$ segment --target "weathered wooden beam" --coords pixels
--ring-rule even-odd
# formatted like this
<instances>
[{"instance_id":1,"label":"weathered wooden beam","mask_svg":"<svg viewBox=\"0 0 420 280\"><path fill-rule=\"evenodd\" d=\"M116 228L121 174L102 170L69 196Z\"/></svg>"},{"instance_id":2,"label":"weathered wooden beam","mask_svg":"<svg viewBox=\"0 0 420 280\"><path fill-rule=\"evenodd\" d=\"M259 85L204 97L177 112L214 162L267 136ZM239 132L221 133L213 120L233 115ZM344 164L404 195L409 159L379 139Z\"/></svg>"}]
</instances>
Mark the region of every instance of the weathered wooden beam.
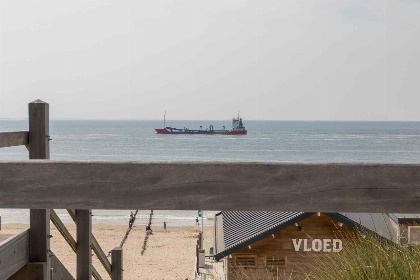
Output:
<instances>
[{"instance_id":1,"label":"weathered wooden beam","mask_svg":"<svg viewBox=\"0 0 420 280\"><path fill-rule=\"evenodd\" d=\"M50 260L49 256L50 248L50 207L42 207L43 209L39 207L33 207L30 211L30 233L29 256L29 261L32 263L44 263L44 270L38 272L40 279L46 280L50 280ZM49 142L49 105L41 100L38 99L28 104L29 118L29 159L50 159ZM24 278L22 275L22 279L33 279L31 278Z\"/></svg>"},{"instance_id":2,"label":"weathered wooden beam","mask_svg":"<svg viewBox=\"0 0 420 280\"><path fill-rule=\"evenodd\" d=\"M52 253L50 258L51 274L51 280L75 280L73 276L71 274L56 256Z\"/></svg>"},{"instance_id":3,"label":"weathered wooden beam","mask_svg":"<svg viewBox=\"0 0 420 280\"><path fill-rule=\"evenodd\" d=\"M111 265L109 261L95 237L92 232L92 248L95 253L109 275L111 275ZM76 221L76 215L73 209L67 209L68 212L75 223ZM97 280L94 269L92 270L92 274Z\"/></svg>"},{"instance_id":4,"label":"weathered wooden beam","mask_svg":"<svg viewBox=\"0 0 420 280\"><path fill-rule=\"evenodd\" d=\"M11 237L0 243L0 279L7 279L16 273L24 266L29 262L29 228L20 233Z\"/></svg>"},{"instance_id":5,"label":"weathered wooden beam","mask_svg":"<svg viewBox=\"0 0 420 280\"><path fill-rule=\"evenodd\" d=\"M420 213L420 164L354 164L350 163L306 164L279 163L175 162L75 162L51 161L0 161L0 208L40 208L45 207L83 209L135 209L192 210L196 209L213 210L250 210L273 211L335 212L375 212Z\"/></svg>"},{"instance_id":6,"label":"weathered wooden beam","mask_svg":"<svg viewBox=\"0 0 420 280\"><path fill-rule=\"evenodd\" d=\"M92 279L92 257L91 252L92 240L91 236L92 228L92 223L91 210L76 210L76 221L77 243L76 253L77 255L77 280L88 280Z\"/></svg>"},{"instance_id":7,"label":"weathered wooden beam","mask_svg":"<svg viewBox=\"0 0 420 280\"><path fill-rule=\"evenodd\" d=\"M73 209L66 209L73 221L76 222L76 215Z\"/></svg>"},{"instance_id":8,"label":"weathered wooden beam","mask_svg":"<svg viewBox=\"0 0 420 280\"><path fill-rule=\"evenodd\" d=\"M111 280L123 280L123 249L119 247L115 247L111 252L112 270Z\"/></svg>"},{"instance_id":9,"label":"weathered wooden beam","mask_svg":"<svg viewBox=\"0 0 420 280\"><path fill-rule=\"evenodd\" d=\"M77 246L76 242L73 237L65 226L60 219L54 210L51 209L51 214L50 218L53 223L57 229L61 234L66 241L70 246L75 253L76 251Z\"/></svg>"},{"instance_id":10,"label":"weathered wooden beam","mask_svg":"<svg viewBox=\"0 0 420 280\"><path fill-rule=\"evenodd\" d=\"M102 264L109 275L111 276L111 264L108 259L106 255L100 246L93 234L92 235L92 248L99 260Z\"/></svg>"},{"instance_id":11,"label":"weathered wooden beam","mask_svg":"<svg viewBox=\"0 0 420 280\"><path fill-rule=\"evenodd\" d=\"M97 271L94 266L91 267L92 271L92 276L97 280L103 280L103 279Z\"/></svg>"},{"instance_id":12,"label":"weathered wooden beam","mask_svg":"<svg viewBox=\"0 0 420 280\"><path fill-rule=\"evenodd\" d=\"M49 272L50 268L49 263L50 241L50 209L30 209L30 226L29 235L30 239L29 246L29 263L45 263L44 270L40 270L38 271L40 279L50 279ZM22 278L20 279L28 279L28 280L33 278Z\"/></svg>"},{"instance_id":13,"label":"weathered wooden beam","mask_svg":"<svg viewBox=\"0 0 420 280\"><path fill-rule=\"evenodd\" d=\"M20 131L18 132L0 132L0 148L7 147L23 145L28 145L29 143L29 132L25 131Z\"/></svg>"},{"instance_id":14,"label":"weathered wooden beam","mask_svg":"<svg viewBox=\"0 0 420 280\"><path fill-rule=\"evenodd\" d=\"M29 103L29 147L30 145L29 158L32 159L50 159L49 139L50 141L49 128L49 104L39 99Z\"/></svg>"}]
</instances>

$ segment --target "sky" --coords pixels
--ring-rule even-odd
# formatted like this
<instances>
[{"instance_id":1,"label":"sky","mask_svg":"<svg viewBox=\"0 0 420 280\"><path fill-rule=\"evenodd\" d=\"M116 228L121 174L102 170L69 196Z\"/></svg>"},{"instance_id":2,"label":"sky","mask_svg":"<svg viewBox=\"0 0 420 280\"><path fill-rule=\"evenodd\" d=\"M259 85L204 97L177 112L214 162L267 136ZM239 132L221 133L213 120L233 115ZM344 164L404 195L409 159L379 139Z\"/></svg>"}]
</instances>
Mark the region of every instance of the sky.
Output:
<instances>
[{"instance_id":1,"label":"sky","mask_svg":"<svg viewBox=\"0 0 420 280\"><path fill-rule=\"evenodd\" d=\"M169 120L226 120L236 115L239 109L243 118L249 120L420 120L420 0L279 0L275 1L213 0L174 1L170 0L108 1L8 1L0 0L0 118L25 118L27 114L27 103L39 98L50 104L50 118L55 119L128 119L143 120L162 119L165 110Z\"/></svg>"}]
</instances>

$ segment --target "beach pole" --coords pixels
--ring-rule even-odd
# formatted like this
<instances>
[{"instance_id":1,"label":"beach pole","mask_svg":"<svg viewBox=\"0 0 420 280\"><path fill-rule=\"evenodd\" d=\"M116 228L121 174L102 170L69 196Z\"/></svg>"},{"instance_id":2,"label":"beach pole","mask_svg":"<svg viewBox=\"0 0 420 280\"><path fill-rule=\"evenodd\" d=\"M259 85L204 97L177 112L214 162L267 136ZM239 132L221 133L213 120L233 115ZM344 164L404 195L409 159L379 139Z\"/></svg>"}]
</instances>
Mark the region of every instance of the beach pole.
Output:
<instances>
[{"instance_id":1,"label":"beach pole","mask_svg":"<svg viewBox=\"0 0 420 280\"><path fill-rule=\"evenodd\" d=\"M30 222L29 263L42 263L43 269L37 271L37 279L50 279L50 262L49 258L50 244L50 209L30 209ZM29 159L50 159L49 134L49 104L39 99L29 103L28 109L29 107Z\"/></svg>"},{"instance_id":2,"label":"beach pole","mask_svg":"<svg viewBox=\"0 0 420 280\"><path fill-rule=\"evenodd\" d=\"M111 280L123 280L123 249L119 247L115 247L111 252L112 269Z\"/></svg>"},{"instance_id":3,"label":"beach pole","mask_svg":"<svg viewBox=\"0 0 420 280\"><path fill-rule=\"evenodd\" d=\"M76 224L77 246L76 250L77 258L77 280L92 280L92 237L92 214L91 210L76 210Z\"/></svg>"}]
</instances>

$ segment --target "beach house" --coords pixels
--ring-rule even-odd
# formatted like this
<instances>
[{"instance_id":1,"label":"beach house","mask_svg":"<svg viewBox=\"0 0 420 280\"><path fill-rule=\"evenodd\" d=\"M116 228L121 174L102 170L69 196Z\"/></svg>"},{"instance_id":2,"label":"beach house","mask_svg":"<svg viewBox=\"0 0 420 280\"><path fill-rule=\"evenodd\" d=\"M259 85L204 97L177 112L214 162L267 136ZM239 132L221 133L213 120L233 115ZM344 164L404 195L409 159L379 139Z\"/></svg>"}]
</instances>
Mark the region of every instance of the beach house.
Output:
<instances>
[{"instance_id":1,"label":"beach house","mask_svg":"<svg viewBox=\"0 0 420 280\"><path fill-rule=\"evenodd\" d=\"M411 243L418 243L420 239L420 215L413 215L378 213L336 213L272 212L238 211L224 211L215 215L214 241L214 256L218 263L214 265L214 271L222 279L232 279L234 274L246 272L252 273L267 273L277 276L297 274L303 263L313 262L317 254L334 254L346 249L347 238L352 234L370 233L392 242Z\"/></svg>"},{"instance_id":2,"label":"beach house","mask_svg":"<svg viewBox=\"0 0 420 280\"><path fill-rule=\"evenodd\" d=\"M420 245L420 214L389 214L390 218L399 225L398 230L398 236L400 244L413 244Z\"/></svg>"}]
</instances>

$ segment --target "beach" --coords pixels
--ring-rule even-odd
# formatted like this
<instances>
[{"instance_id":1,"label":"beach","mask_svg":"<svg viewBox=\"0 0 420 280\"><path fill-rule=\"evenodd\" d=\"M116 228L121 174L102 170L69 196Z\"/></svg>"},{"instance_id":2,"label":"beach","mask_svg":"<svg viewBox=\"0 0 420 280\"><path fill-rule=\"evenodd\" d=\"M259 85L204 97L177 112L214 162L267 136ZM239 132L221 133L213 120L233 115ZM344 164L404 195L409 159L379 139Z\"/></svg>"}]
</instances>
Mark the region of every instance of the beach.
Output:
<instances>
[{"instance_id":1,"label":"beach","mask_svg":"<svg viewBox=\"0 0 420 280\"><path fill-rule=\"evenodd\" d=\"M195 253L195 247L201 226L186 226L168 227L166 231L162 227L154 226L152 223L153 234L149 236L144 254L141 256L142 248L145 236L145 226L135 224L126 242L123 247L124 253L123 257L124 279L128 280L133 279L192 279L194 271ZM92 232L105 253L107 253L119 245L128 227L127 225L117 225L95 224L92 227ZM76 255L52 223L51 224L51 249L74 277L76 274ZM29 227L29 224L3 224L0 234L15 234ZM208 254L208 250L212 245L213 231L213 227L209 226L204 226L206 255ZM111 279L100 263L95 254L92 258L93 265L104 279ZM76 235L76 228L74 223L65 224L74 238Z\"/></svg>"}]
</instances>

